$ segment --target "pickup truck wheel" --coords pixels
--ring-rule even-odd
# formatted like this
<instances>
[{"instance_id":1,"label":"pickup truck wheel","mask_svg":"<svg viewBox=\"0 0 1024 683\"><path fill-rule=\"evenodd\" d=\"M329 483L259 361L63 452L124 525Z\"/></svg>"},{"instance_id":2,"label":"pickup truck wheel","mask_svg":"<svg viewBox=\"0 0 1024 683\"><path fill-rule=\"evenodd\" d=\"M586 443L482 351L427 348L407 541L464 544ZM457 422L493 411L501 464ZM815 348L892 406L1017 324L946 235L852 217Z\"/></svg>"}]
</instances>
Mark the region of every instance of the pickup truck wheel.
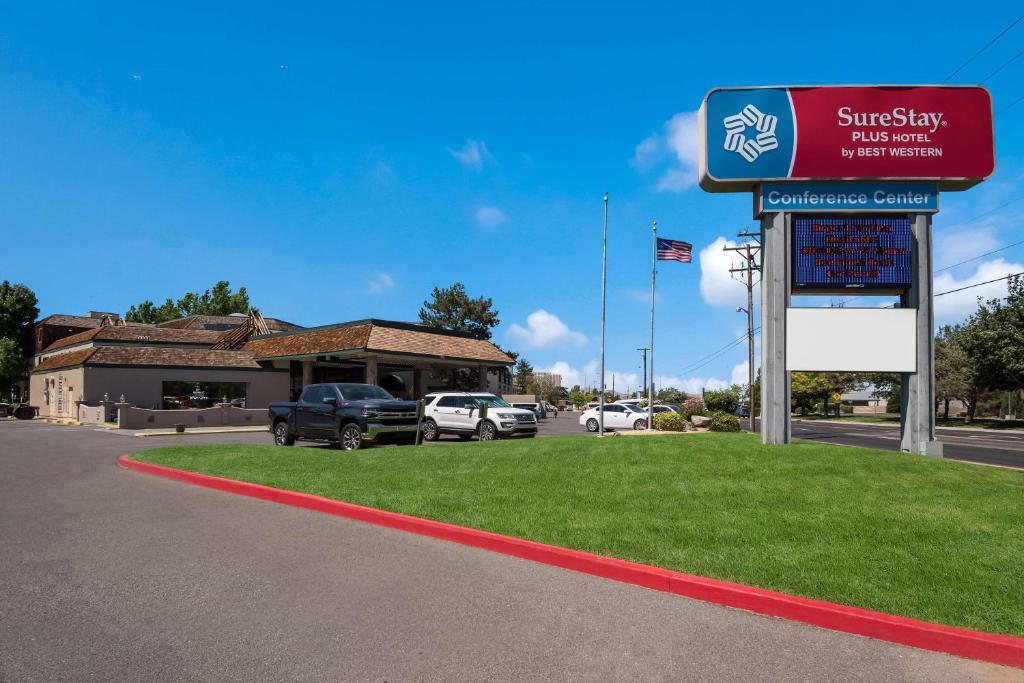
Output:
<instances>
[{"instance_id":1,"label":"pickup truck wheel","mask_svg":"<svg viewBox=\"0 0 1024 683\"><path fill-rule=\"evenodd\" d=\"M351 451L358 450L361 446L363 442L363 437L361 429L357 424L349 423L342 427L339 433L339 445L344 450Z\"/></svg>"},{"instance_id":2,"label":"pickup truck wheel","mask_svg":"<svg viewBox=\"0 0 1024 683\"><path fill-rule=\"evenodd\" d=\"M422 436L425 441L436 441L439 437L439 430L436 422L431 419L426 419L423 424L422 429Z\"/></svg>"},{"instance_id":3,"label":"pickup truck wheel","mask_svg":"<svg viewBox=\"0 0 1024 683\"><path fill-rule=\"evenodd\" d=\"M488 421L485 421L481 423L479 430L479 439L482 441L493 440L497 438L497 430L494 424Z\"/></svg>"},{"instance_id":4,"label":"pickup truck wheel","mask_svg":"<svg viewBox=\"0 0 1024 683\"><path fill-rule=\"evenodd\" d=\"M274 440L276 445L283 446L293 446L295 442L294 437L290 434L287 423L282 421L277 424L274 429Z\"/></svg>"}]
</instances>

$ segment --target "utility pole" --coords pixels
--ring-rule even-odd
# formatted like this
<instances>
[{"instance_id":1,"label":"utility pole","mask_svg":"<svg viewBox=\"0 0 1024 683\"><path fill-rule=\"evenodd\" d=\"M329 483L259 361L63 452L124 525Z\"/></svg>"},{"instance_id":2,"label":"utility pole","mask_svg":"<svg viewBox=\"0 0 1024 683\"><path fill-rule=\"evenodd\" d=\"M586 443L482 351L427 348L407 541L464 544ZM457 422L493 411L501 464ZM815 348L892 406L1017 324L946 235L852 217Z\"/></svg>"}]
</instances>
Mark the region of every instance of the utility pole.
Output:
<instances>
[{"instance_id":1,"label":"utility pole","mask_svg":"<svg viewBox=\"0 0 1024 683\"><path fill-rule=\"evenodd\" d=\"M605 191L603 199L604 207L603 224L602 259L601 306L600 360L600 389L598 418L599 422L599 436L604 437L605 369L605 336L606 312L607 253L608 213L608 193Z\"/></svg>"},{"instance_id":2,"label":"utility pole","mask_svg":"<svg viewBox=\"0 0 1024 683\"><path fill-rule=\"evenodd\" d=\"M757 241L748 241L735 247L724 247L725 251L737 252L745 261L743 266L730 268L730 273L743 273L745 277L737 280L747 287L747 308L738 307L737 311L747 313L748 359L748 407L750 432L756 432L755 409L754 330L753 318L753 289L756 283L754 279L754 272L761 270L758 258L762 246ZM742 239L756 240L758 235L745 230L737 235Z\"/></svg>"},{"instance_id":3,"label":"utility pole","mask_svg":"<svg viewBox=\"0 0 1024 683\"><path fill-rule=\"evenodd\" d=\"M643 383L642 385L644 393L648 391L647 378L647 352L649 351L649 347L641 347L636 350L641 352L642 356L643 374Z\"/></svg>"}]
</instances>

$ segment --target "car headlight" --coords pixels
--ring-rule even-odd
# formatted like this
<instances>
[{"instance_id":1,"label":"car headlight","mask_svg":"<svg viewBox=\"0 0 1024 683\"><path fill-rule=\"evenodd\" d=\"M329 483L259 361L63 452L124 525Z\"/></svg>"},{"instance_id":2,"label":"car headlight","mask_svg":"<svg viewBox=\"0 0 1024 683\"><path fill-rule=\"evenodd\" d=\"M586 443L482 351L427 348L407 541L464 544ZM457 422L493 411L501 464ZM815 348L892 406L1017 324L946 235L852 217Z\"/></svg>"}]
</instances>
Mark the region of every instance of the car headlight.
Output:
<instances>
[{"instance_id":1,"label":"car headlight","mask_svg":"<svg viewBox=\"0 0 1024 683\"><path fill-rule=\"evenodd\" d=\"M363 416L367 418L374 418L378 417L378 411L368 408L364 408L362 412Z\"/></svg>"}]
</instances>

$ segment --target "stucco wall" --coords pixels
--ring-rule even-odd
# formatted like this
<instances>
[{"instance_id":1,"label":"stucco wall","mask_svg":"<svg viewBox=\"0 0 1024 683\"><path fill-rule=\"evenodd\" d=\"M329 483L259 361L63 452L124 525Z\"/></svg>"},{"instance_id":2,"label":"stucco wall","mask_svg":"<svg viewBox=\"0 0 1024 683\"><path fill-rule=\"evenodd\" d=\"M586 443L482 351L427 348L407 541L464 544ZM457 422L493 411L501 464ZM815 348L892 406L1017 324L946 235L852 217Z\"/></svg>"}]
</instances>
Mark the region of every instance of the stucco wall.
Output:
<instances>
[{"instance_id":1,"label":"stucco wall","mask_svg":"<svg viewBox=\"0 0 1024 683\"><path fill-rule=\"evenodd\" d=\"M85 377L85 401L90 404L99 403L106 392L111 400L119 400L123 394L126 402L136 407L162 409L164 381L200 382L243 382L248 384L246 408L265 409L270 402L289 400L289 376L287 372L260 370L229 370L174 368L127 368L96 366L87 366Z\"/></svg>"},{"instance_id":2,"label":"stucco wall","mask_svg":"<svg viewBox=\"0 0 1024 683\"><path fill-rule=\"evenodd\" d=\"M70 418L77 418L77 408L75 402L85 391L84 368L59 369L49 372L30 375L30 404L37 408L37 414L41 417L56 416ZM49 403L45 399L45 388L49 388Z\"/></svg>"},{"instance_id":3,"label":"stucco wall","mask_svg":"<svg viewBox=\"0 0 1024 683\"><path fill-rule=\"evenodd\" d=\"M228 405L219 405L215 407L195 410L190 409L176 410L151 410L131 407L118 409L118 429L127 429L165 428L180 424L190 427L245 426L266 426L268 422L268 412L264 409L243 409Z\"/></svg>"}]
</instances>

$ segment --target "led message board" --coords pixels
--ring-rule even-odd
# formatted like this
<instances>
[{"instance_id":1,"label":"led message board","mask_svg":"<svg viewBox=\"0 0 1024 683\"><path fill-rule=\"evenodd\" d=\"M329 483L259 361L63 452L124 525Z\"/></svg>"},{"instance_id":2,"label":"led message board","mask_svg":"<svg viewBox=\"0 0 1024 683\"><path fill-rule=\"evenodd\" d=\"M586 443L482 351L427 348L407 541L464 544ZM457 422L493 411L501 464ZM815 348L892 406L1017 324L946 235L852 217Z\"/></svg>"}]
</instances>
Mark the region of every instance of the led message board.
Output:
<instances>
[{"instance_id":1,"label":"led message board","mask_svg":"<svg viewBox=\"0 0 1024 683\"><path fill-rule=\"evenodd\" d=\"M912 282L911 262L913 243L910 219L905 216L887 217L853 216L794 216L792 236L793 251L792 280L794 293L824 293L854 289L865 289L898 292L909 288Z\"/></svg>"}]
</instances>

